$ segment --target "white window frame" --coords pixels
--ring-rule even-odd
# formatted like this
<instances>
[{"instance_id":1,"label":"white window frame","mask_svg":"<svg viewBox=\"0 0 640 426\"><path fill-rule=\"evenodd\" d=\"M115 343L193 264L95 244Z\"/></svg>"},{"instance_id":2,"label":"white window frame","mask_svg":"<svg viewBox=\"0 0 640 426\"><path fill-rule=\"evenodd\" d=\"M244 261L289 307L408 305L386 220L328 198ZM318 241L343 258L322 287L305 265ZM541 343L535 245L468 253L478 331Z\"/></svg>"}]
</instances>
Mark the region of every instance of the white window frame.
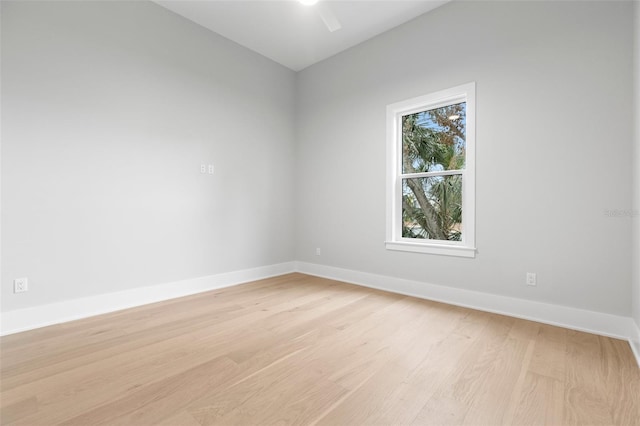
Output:
<instances>
[{"instance_id":1,"label":"white window frame","mask_svg":"<svg viewBox=\"0 0 640 426\"><path fill-rule=\"evenodd\" d=\"M386 249L413 252L474 258L476 253L475 240L475 81L466 84L392 104L387 106L387 209ZM465 169L451 173L443 172L418 173L409 175L402 173L402 128L401 121L403 116L450 105L466 101ZM462 200L463 232L461 241L451 241L409 238L402 238L402 177L426 177L444 174L462 174Z\"/></svg>"}]
</instances>

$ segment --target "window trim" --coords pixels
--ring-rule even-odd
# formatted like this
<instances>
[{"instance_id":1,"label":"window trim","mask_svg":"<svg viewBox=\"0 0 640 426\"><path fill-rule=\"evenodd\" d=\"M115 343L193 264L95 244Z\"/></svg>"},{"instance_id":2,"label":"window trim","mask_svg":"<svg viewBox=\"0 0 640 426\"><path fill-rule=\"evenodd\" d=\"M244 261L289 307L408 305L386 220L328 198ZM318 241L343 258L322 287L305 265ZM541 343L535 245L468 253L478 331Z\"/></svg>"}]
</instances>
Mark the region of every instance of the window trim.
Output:
<instances>
[{"instance_id":1,"label":"window trim","mask_svg":"<svg viewBox=\"0 0 640 426\"><path fill-rule=\"evenodd\" d=\"M386 249L413 252L474 258L476 253L475 238L475 81L462 85L399 102L387 106L387 156L386 239L385 243ZM402 147L401 120L403 116L449 105L466 101L465 170L450 173L462 175L462 210L464 231L462 241L451 241L403 238L401 229L402 211L402 179L415 174L403 175L401 163ZM432 172L430 173L416 173L414 177L449 174L445 172Z\"/></svg>"}]
</instances>

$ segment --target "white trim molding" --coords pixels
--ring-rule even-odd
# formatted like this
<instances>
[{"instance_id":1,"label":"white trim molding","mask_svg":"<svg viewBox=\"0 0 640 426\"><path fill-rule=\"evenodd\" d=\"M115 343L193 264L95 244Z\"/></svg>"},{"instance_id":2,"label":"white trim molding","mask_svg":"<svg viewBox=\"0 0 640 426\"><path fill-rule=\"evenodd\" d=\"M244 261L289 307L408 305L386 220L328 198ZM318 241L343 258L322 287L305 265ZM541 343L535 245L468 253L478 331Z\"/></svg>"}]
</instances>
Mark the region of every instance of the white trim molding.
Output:
<instances>
[{"instance_id":1,"label":"white trim molding","mask_svg":"<svg viewBox=\"0 0 640 426\"><path fill-rule=\"evenodd\" d=\"M639 367L640 367L640 324L635 323L635 320L633 323L633 334L629 341L631 347L634 354Z\"/></svg>"},{"instance_id":2,"label":"white trim molding","mask_svg":"<svg viewBox=\"0 0 640 426\"><path fill-rule=\"evenodd\" d=\"M463 257L474 258L477 250L473 247L469 247L457 245L436 244L430 245L425 250L425 244L405 241L385 241L385 246L387 250L407 251L409 252L426 253L440 255L447 255Z\"/></svg>"},{"instance_id":3,"label":"white trim molding","mask_svg":"<svg viewBox=\"0 0 640 426\"><path fill-rule=\"evenodd\" d=\"M137 288L116 292L75 299L4 312L1 313L0 335L6 335L28 330L89 317L199 293L295 272L295 261L230 272Z\"/></svg>"},{"instance_id":4,"label":"white trim molding","mask_svg":"<svg viewBox=\"0 0 640 426\"><path fill-rule=\"evenodd\" d=\"M631 317L627 317L575 308L457 288L339 268L317 264L302 262L297 262L297 271L306 274L345 282L362 286L415 297L533 321L604 336L628 340L640 367L640 330Z\"/></svg>"},{"instance_id":5,"label":"white trim molding","mask_svg":"<svg viewBox=\"0 0 640 426\"><path fill-rule=\"evenodd\" d=\"M81 298L1 313L0 335L6 335L158 302L296 272L335 280L390 292L534 321L605 336L628 340L640 368L640 329L632 318L492 294L374 274L311 263L293 261L278 264L190 279Z\"/></svg>"}]
</instances>

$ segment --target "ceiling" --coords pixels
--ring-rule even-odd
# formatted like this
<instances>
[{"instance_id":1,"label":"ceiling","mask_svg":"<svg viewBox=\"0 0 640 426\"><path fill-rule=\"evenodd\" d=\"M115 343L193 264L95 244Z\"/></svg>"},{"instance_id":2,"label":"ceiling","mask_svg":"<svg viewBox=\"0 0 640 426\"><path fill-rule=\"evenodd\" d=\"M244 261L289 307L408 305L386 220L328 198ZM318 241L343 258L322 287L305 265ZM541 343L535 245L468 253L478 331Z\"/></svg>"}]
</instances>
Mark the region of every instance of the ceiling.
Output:
<instances>
[{"instance_id":1,"label":"ceiling","mask_svg":"<svg viewBox=\"0 0 640 426\"><path fill-rule=\"evenodd\" d=\"M231 40L271 59L295 71L303 69L412 19L445 3L450 0L350 0L321 0L313 6L306 6L295 0L260 0L256 1L236 0L153 0L158 4ZM335 24L334 17L342 28L331 32L325 23Z\"/></svg>"}]
</instances>

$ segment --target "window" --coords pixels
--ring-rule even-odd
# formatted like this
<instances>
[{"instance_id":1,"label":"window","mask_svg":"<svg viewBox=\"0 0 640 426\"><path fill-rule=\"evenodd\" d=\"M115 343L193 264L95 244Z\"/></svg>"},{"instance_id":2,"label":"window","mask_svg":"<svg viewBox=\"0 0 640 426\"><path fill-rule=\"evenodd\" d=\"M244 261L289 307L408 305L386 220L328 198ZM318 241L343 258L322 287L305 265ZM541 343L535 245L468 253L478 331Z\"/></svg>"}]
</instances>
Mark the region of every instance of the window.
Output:
<instances>
[{"instance_id":1,"label":"window","mask_svg":"<svg viewBox=\"0 0 640 426\"><path fill-rule=\"evenodd\" d=\"M475 82L393 104L387 107L387 157L388 165L387 200L387 249L468 257L475 257L475 204L474 200L475 184Z\"/></svg>"}]
</instances>

